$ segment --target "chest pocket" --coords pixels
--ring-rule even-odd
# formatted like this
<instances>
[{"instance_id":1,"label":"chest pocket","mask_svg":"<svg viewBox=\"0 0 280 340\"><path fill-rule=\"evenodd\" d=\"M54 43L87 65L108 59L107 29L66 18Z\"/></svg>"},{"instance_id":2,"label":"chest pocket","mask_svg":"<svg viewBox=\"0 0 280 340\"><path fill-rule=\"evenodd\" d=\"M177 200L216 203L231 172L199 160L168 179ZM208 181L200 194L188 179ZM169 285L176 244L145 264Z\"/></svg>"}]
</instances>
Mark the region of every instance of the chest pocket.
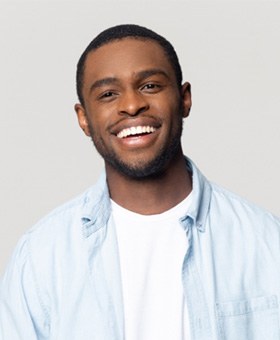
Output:
<instances>
[{"instance_id":1,"label":"chest pocket","mask_svg":"<svg viewBox=\"0 0 280 340\"><path fill-rule=\"evenodd\" d=\"M261 297L243 301L235 301L223 303L217 303L216 306L220 336L220 340L280 340L278 305L277 296L272 296L268 297Z\"/></svg>"}]
</instances>

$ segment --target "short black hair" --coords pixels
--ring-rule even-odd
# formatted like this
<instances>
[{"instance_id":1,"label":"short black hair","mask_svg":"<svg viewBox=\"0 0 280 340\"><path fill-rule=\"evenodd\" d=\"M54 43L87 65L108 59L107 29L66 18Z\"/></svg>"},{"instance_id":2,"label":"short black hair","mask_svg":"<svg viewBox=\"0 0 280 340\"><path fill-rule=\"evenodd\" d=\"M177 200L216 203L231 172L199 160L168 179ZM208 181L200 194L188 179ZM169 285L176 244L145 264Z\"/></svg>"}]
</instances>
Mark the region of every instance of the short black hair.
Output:
<instances>
[{"instance_id":1,"label":"short black hair","mask_svg":"<svg viewBox=\"0 0 280 340\"><path fill-rule=\"evenodd\" d=\"M90 52L95 50L104 45L115 40L118 40L129 37L136 39L148 39L156 41L163 49L174 70L178 86L179 88L182 83L182 72L177 55L174 48L168 40L151 30L145 27L133 24L124 24L111 27L103 31L92 40L83 53L80 58L77 65L76 78L76 89L79 101L84 106L84 99L82 93L83 81L84 75L85 63L87 56Z\"/></svg>"}]
</instances>

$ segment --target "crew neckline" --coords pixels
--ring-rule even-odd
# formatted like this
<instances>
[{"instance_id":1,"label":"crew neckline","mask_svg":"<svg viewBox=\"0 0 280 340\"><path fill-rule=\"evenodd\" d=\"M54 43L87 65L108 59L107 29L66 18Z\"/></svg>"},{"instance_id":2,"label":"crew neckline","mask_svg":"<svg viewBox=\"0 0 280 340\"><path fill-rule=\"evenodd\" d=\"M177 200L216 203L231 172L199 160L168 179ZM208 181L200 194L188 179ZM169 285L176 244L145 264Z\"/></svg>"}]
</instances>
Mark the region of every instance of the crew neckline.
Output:
<instances>
[{"instance_id":1,"label":"crew neckline","mask_svg":"<svg viewBox=\"0 0 280 340\"><path fill-rule=\"evenodd\" d=\"M173 207L161 213L157 214L145 215L134 212L125 208L121 206L111 199L110 198L113 215L115 213L123 215L126 215L126 217L132 220L157 220L159 221L165 219L177 217L178 218L185 216L189 208L192 200L193 194L192 190L189 195L176 205Z\"/></svg>"}]
</instances>

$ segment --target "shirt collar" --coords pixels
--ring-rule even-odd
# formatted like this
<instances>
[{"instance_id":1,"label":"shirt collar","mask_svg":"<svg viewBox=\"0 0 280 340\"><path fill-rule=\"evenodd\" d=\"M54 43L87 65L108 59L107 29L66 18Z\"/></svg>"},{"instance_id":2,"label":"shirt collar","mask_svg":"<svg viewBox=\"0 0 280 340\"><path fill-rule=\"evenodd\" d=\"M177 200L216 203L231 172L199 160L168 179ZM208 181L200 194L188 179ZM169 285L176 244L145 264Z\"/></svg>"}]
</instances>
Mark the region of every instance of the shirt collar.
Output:
<instances>
[{"instance_id":1,"label":"shirt collar","mask_svg":"<svg viewBox=\"0 0 280 340\"><path fill-rule=\"evenodd\" d=\"M107 187L106 176L105 171L103 171L97 183L87 191L86 195L82 209L82 215L83 233L85 237L89 237L90 235L94 233L101 228L106 226L110 216L111 211L111 207L108 186Z\"/></svg>"},{"instance_id":2,"label":"shirt collar","mask_svg":"<svg viewBox=\"0 0 280 340\"><path fill-rule=\"evenodd\" d=\"M205 222L209 209L212 189L210 184L208 181L196 166L189 158L185 157L188 170L189 170L192 176L192 184L193 198L192 203L187 214L183 219L190 218L199 231L204 232L205 230Z\"/></svg>"},{"instance_id":3,"label":"shirt collar","mask_svg":"<svg viewBox=\"0 0 280 340\"><path fill-rule=\"evenodd\" d=\"M106 174L104 170L95 186L89 189L85 196L84 203L82 209L82 215L83 233L86 238L101 228L106 226L111 213L111 207L108 187L106 180ZM196 226L199 231L204 232L205 230L205 222L210 205L211 193L211 187L208 181L199 170L196 166L189 158L185 157L187 168L192 176L192 183L193 199L187 215L182 218L182 221L187 220L191 220L194 225Z\"/></svg>"}]
</instances>

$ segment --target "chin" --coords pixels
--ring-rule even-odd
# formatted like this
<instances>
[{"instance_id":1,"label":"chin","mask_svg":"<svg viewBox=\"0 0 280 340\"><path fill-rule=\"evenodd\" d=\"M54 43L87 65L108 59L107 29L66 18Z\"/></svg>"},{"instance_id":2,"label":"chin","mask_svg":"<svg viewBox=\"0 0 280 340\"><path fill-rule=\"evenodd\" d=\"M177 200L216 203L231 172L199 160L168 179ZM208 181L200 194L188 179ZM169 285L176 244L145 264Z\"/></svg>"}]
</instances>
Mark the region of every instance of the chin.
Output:
<instances>
[{"instance_id":1,"label":"chin","mask_svg":"<svg viewBox=\"0 0 280 340\"><path fill-rule=\"evenodd\" d=\"M133 163L131 162L126 162L122 160L111 157L108 161L113 168L118 172L123 175L130 178L139 180L143 179L154 178L159 176L163 174L168 167L168 165L173 158L174 154L169 154L165 153L159 155L148 161L143 161L139 160Z\"/></svg>"}]
</instances>

